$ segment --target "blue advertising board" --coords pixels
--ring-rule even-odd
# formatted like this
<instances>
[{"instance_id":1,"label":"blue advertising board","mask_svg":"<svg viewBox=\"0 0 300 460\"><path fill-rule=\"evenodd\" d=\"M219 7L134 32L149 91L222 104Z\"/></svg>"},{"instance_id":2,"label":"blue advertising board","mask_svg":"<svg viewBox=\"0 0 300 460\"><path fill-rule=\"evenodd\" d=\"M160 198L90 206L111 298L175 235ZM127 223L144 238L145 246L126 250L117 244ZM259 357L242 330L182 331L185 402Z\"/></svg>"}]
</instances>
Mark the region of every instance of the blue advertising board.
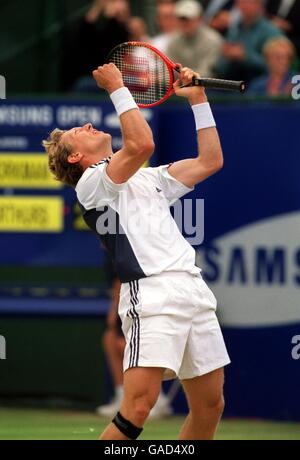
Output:
<instances>
[{"instance_id":1,"label":"blue advertising board","mask_svg":"<svg viewBox=\"0 0 300 460\"><path fill-rule=\"evenodd\" d=\"M298 397L300 376L300 185L299 176L300 164L299 135L300 107L299 103L281 104L277 103L245 104L236 102L232 104L215 104L213 108L223 147L225 162L223 170L198 186L188 197L194 199L204 199L204 242L196 248L198 262L209 285L215 293L219 304L218 311L232 363L226 370L225 392L227 400L226 414L230 416L250 416L300 420L300 401ZM96 238L87 231L81 230L75 207L75 196L71 189L59 189L45 181L46 186L39 189L40 183L29 189L21 188L22 176L18 187L14 187L9 178L12 174L4 163L2 179L5 185L0 198L24 196L31 197L40 196L62 198L63 220L56 222L49 210L61 209L58 202L47 203L49 215L33 224L33 232L22 231L22 216L13 207L0 212L1 234L0 265L52 266L103 266L104 258ZM38 102L11 102L0 105L0 149L3 155L22 155L41 152L41 141L54 126L64 129L90 121L98 128L111 131L114 137L114 148L120 146L120 134L116 117L110 103ZM170 103L145 113L153 128L157 147L155 160L159 165L196 155L196 138L192 112L186 105ZM41 233L38 229L46 222L50 231ZM17 225L14 231L7 230L11 224ZM81 307L76 303L77 312Z\"/></svg>"},{"instance_id":2,"label":"blue advertising board","mask_svg":"<svg viewBox=\"0 0 300 460\"><path fill-rule=\"evenodd\" d=\"M232 416L248 416L300 420L300 401L298 397L300 377L300 185L299 177L300 165L299 131L300 105L295 103L285 105L266 103L214 107L214 112L223 147L225 160L223 170L198 186L191 195L192 199L203 198L205 203L205 232L203 244L197 248L198 263L202 267L204 276L218 299L218 311L232 363L226 371L225 393L227 399L226 414ZM160 131L160 155L164 162L175 161L182 158L182 152L189 157L195 150L195 139L192 116L189 110L181 111L165 106L160 116L164 121L164 129Z\"/></svg>"}]
</instances>

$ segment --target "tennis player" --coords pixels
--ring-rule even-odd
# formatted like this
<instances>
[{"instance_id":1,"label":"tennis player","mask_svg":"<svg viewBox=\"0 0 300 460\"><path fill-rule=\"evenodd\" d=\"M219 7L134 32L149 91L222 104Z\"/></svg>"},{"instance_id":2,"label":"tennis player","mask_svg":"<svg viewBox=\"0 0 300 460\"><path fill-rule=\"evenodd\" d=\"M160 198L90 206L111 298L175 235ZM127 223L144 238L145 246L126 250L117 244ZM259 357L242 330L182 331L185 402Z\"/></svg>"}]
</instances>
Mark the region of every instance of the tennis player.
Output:
<instances>
[{"instance_id":1,"label":"tennis player","mask_svg":"<svg viewBox=\"0 0 300 460\"><path fill-rule=\"evenodd\" d=\"M54 130L44 145L48 153L50 169L59 181L74 186L86 223L100 235L112 257L121 283L119 310L126 342L124 357L124 396L119 411L99 439L114 440L136 439L140 434L150 411L158 397L162 380L178 376L182 383L189 406L189 413L180 431L179 438L189 440L212 439L223 411L223 367L230 362L216 315L216 299L201 277L201 271L195 264L195 251L183 237L170 213L170 205L192 190L194 186L218 171L223 165L222 151L213 116L203 87L182 87L178 79L174 85L176 95L188 98L194 114L198 141L198 156L154 168L140 168L151 157L154 147L152 132L138 108L129 91L124 85L121 73L112 62L92 72L97 84L108 92L120 119L124 146L113 155L110 135L95 129L89 124L66 131ZM181 68L180 81L187 86L195 74L190 68Z\"/></svg>"}]
</instances>

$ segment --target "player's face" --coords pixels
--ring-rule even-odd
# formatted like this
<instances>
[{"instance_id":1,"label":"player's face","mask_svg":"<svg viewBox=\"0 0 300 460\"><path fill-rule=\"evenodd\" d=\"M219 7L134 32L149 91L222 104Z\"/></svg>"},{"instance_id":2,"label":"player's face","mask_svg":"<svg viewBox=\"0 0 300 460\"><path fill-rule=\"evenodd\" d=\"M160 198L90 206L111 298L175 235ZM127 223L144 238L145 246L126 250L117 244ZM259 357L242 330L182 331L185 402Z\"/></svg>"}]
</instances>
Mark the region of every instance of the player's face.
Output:
<instances>
[{"instance_id":1,"label":"player's face","mask_svg":"<svg viewBox=\"0 0 300 460\"><path fill-rule=\"evenodd\" d=\"M95 129L91 123L87 123L81 127L75 127L67 131L63 135L63 139L67 144L72 146L72 152L79 152L85 155L89 155L94 156L100 160L108 155L111 149L111 136L107 133Z\"/></svg>"}]
</instances>

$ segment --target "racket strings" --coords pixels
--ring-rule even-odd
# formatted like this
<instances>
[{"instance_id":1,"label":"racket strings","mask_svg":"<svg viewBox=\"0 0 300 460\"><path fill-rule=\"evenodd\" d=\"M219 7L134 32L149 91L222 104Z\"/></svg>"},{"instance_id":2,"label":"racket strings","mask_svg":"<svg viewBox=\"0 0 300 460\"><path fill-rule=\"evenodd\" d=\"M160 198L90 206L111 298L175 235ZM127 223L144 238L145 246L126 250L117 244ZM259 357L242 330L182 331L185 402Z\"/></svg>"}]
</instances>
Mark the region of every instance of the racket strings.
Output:
<instances>
[{"instance_id":1,"label":"racket strings","mask_svg":"<svg viewBox=\"0 0 300 460\"><path fill-rule=\"evenodd\" d=\"M110 57L110 61L116 65L122 73L124 84L128 87L137 103L147 105L153 104L159 101L165 96L171 85L171 81L169 71L165 62L155 53L150 49L143 47L126 45L126 46L117 48L114 53Z\"/></svg>"}]
</instances>

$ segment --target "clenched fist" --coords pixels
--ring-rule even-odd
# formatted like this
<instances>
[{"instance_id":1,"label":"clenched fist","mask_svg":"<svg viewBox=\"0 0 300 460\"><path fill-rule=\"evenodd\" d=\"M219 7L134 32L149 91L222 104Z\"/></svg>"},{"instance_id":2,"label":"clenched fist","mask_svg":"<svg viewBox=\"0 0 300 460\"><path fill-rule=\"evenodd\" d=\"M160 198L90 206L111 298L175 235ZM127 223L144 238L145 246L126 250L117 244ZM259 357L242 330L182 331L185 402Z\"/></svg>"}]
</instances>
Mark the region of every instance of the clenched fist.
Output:
<instances>
[{"instance_id":1,"label":"clenched fist","mask_svg":"<svg viewBox=\"0 0 300 460\"><path fill-rule=\"evenodd\" d=\"M118 68L112 63L107 64L102 65L104 66L100 66L95 70L93 72L93 76L99 87L104 89L110 94L119 88L124 86L122 75Z\"/></svg>"},{"instance_id":2,"label":"clenched fist","mask_svg":"<svg viewBox=\"0 0 300 460\"><path fill-rule=\"evenodd\" d=\"M200 86L189 86L192 82L193 77L199 77L200 75L189 68L180 66L179 70L180 72L180 78L174 83L173 88L177 96L186 97L192 105L208 101L207 100L204 88Z\"/></svg>"}]
</instances>

